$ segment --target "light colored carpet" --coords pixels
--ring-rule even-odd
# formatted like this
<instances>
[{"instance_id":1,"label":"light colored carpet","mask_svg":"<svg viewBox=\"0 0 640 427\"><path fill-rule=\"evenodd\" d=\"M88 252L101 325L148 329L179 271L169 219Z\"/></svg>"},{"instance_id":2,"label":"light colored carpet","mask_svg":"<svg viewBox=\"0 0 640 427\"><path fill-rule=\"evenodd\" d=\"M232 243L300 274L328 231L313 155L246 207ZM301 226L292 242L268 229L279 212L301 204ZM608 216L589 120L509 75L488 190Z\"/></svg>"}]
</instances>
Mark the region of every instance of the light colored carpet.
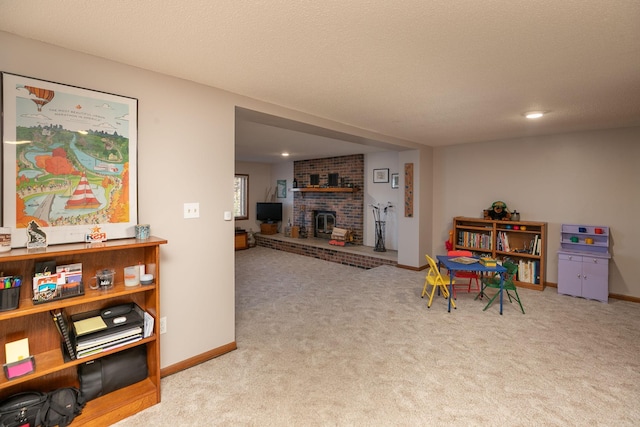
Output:
<instances>
[{"instance_id":1,"label":"light colored carpet","mask_svg":"<svg viewBox=\"0 0 640 427\"><path fill-rule=\"evenodd\" d=\"M428 310L426 299L420 298L425 272L415 272L386 266L364 270L260 247L236 253L237 350L162 380L162 402L116 425L124 427L145 425L164 426L492 426L640 426L640 304L611 300L608 304L560 295L551 287L543 292L519 289L526 315L505 299L504 315L499 316L497 302L483 313L484 302L474 300L474 295L458 292L458 309L447 314L446 301L440 296Z\"/></svg>"}]
</instances>

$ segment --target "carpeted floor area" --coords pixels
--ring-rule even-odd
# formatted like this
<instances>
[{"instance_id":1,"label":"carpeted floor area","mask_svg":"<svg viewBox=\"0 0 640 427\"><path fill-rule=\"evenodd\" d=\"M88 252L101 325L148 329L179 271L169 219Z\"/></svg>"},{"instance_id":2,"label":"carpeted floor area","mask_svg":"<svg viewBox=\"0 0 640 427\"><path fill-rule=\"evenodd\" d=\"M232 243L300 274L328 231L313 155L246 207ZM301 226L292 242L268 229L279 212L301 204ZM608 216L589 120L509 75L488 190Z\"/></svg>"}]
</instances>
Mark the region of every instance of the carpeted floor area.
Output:
<instances>
[{"instance_id":1,"label":"carpeted floor area","mask_svg":"<svg viewBox=\"0 0 640 427\"><path fill-rule=\"evenodd\" d=\"M458 309L447 314L446 301L440 297L427 309L427 300L420 298L425 272L415 272L388 266L365 270L260 247L236 253L237 350L162 380L162 402L116 425L124 427L145 425L164 426L429 426L640 426L640 304L611 299L608 304L560 295L551 287L542 292L519 288L526 314L505 299L504 315L499 316L497 303L483 313L484 304L471 294L458 292Z\"/></svg>"}]
</instances>

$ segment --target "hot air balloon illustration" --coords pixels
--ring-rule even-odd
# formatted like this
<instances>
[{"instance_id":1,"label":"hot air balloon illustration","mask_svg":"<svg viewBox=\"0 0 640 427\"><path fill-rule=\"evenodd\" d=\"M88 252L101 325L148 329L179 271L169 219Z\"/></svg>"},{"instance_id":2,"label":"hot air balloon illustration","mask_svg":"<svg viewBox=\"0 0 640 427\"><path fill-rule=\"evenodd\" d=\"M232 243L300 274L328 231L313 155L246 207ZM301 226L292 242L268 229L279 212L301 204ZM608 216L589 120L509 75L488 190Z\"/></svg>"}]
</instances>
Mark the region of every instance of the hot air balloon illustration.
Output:
<instances>
[{"instance_id":1,"label":"hot air balloon illustration","mask_svg":"<svg viewBox=\"0 0 640 427\"><path fill-rule=\"evenodd\" d=\"M43 106L47 104L54 98L55 92L51 90L43 89L31 86L23 86L28 90L30 94L37 98L31 100L37 105L38 112L40 112Z\"/></svg>"}]
</instances>

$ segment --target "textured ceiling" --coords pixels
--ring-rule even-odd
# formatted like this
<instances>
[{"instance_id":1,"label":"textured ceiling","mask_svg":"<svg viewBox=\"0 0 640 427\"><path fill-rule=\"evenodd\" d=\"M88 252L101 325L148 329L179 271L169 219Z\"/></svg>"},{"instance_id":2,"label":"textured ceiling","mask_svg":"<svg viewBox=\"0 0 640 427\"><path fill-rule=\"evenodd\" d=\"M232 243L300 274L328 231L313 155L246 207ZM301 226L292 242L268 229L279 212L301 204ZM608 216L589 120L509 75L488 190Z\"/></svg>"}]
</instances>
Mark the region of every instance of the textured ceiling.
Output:
<instances>
[{"instance_id":1,"label":"textured ceiling","mask_svg":"<svg viewBox=\"0 0 640 427\"><path fill-rule=\"evenodd\" d=\"M575 131L640 125L640 1L632 0L511 0L403 1L363 0L273 0L251 1L225 0L138 1L32 0L0 0L0 30L219 88L370 131L426 145L436 146ZM538 121L525 121L523 111L546 110L550 114Z\"/></svg>"}]
</instances>

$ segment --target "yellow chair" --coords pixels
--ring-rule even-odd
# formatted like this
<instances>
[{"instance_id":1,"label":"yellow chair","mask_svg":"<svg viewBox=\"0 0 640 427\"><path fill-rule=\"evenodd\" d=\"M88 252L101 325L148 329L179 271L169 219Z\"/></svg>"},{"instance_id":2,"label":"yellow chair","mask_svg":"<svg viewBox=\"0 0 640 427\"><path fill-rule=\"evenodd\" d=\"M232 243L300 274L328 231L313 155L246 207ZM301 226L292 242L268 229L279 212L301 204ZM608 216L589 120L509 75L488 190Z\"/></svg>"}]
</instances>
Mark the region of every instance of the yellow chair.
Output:
<instances>
[{"instance_id":1,"label":"yellow chair","mask_svg":"<svg viewBox=\"0 0 640 427\"><path fill-rule=\"evenodd\" d=\"M430 308L435 292L436 288L440 289L441 295L445 298L449 298L450 296L448 285L449 285L451 279L449 275L442 275L439 268L434 260L426 254L425 256L429 264L429 269L425 281L421 297L424 297L427 293L428 286L432 287L429 297L428 308ZM451 304L454 309L456 308L455 302L451 299ZM451 282L455 284L455 281Z\"/></svg>"}]
</instances>

